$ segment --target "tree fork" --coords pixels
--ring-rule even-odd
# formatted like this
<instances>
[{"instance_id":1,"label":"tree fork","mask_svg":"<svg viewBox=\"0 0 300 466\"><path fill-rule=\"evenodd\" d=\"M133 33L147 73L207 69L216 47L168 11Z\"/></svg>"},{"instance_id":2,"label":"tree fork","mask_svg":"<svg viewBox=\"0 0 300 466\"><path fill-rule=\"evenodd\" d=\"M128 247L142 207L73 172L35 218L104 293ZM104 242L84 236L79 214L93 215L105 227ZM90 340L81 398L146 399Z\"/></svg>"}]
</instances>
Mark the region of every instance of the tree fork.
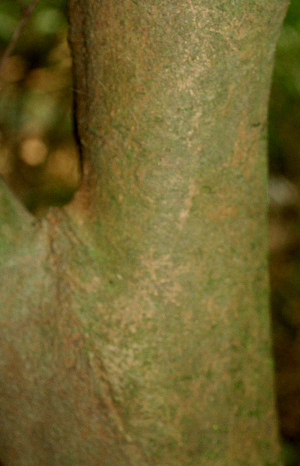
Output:
<instances>
[{"instance_id":1,"label":"tree fork","mask_svg":"<svg viewBox=\"0 0 300 466\"><path fill-rule=\"evenodd\" d=\"M6 188L1 191L1 253L0 400L0 458L5 466L60 465L162 465L175 466L280 465L273 387L269 329L267 264L267 194L266 129L268 99L275 46L288 3L284 0L221 2L217 0L191 1L69 0L70 40L73 55L76 118L84 165L83 182L72 203L63 209L53 209L40 223L17 204Z\"/></svg>"}]
</instances>

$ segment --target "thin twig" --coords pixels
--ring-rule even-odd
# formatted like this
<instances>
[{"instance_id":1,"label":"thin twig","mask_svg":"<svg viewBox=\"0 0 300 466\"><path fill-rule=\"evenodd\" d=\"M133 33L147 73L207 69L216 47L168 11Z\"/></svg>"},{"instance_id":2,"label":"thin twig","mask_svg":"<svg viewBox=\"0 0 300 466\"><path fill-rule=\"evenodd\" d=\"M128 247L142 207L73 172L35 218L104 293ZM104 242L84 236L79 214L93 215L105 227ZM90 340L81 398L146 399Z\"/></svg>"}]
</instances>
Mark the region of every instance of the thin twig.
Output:
<instances>
[{"instance_id":1,"label":"thin twig","mask_svg":"<svg viewBox=\"0 0 300 466\"><path fill-rule=\"evenodd\" d=\"M15 30L12 37L10 42L6 48L1 59L0 64L0 76L2 72L6 61L8 59L11 54L20 35L26 23L32 14L36 5L39 1L40 0L33 0L27 8L23 8L23 16Z\"/></svg>"}]
</instances>

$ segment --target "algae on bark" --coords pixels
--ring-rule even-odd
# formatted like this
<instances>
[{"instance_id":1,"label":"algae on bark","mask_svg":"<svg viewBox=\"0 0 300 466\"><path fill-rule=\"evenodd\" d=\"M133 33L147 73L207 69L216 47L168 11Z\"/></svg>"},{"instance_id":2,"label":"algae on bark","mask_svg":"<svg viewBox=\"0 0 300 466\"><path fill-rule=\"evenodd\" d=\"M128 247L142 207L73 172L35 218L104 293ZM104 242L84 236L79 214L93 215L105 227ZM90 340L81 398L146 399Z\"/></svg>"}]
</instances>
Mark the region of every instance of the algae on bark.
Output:
<instances>
[{"instance_id":1,"label":"algae on bark","mask_svg":"<svg viewBox=\"0 0 300 466\"><path fill-rule=\"evenodd\" d=\"M0 358L0 459L9 466L50 465L162 465L175 466L280 465L272 379L268 307L266 211L267 198L266 139L267 106L275 44L287 6L286 0L238 1L228 3L217 0L198 1L144 0L139 2L112 0L70 0L70 43L73 51L77 125L84 161L84 180L72 203L60 210L54 208L41 223L25 212L3 187L0 202L2 255L1 259Z\"/></svg>"}]
</instances>

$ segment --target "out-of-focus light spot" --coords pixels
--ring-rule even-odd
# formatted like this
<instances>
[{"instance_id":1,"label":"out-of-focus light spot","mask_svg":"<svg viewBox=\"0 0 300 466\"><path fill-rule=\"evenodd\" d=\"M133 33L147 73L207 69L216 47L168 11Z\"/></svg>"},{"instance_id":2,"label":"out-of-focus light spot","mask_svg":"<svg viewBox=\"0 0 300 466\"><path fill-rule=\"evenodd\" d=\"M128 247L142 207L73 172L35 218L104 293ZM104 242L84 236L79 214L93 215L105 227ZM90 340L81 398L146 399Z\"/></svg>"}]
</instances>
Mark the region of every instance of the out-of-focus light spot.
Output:
<instances>
[{"instance_id":1,"label":"out-of-focus light spot","mask_svg":"<svg viewBox=\"0 0 300 466\"><path fill-rule=\"evenodd\" d=\"M45 143L40 138L36 137L32 137L23 141L20 148L20 155L24 162L31 166L37 166L43 164L46 160L48 152L48 149Z\"/></svg>"}]
</instances>

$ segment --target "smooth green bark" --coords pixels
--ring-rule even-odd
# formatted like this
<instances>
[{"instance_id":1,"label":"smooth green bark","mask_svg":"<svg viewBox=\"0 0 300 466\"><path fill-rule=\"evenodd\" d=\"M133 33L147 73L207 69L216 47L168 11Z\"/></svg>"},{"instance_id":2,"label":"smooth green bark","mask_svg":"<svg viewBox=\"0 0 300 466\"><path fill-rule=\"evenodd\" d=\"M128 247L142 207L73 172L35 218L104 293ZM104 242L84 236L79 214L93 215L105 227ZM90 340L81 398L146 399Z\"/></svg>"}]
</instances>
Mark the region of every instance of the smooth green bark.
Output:
<instances>
[{"instance_id":1,"label":"smooth green bark","mask_svg":"<svg viewBox=\"0 0 300 466\"><path fill-rule=\"evenodd\" d=\"M1 219L0 397L0 456L5 466L60 465L254 466L280 465L269 336L266 215L266 125L268 97L275 45L287 4L285 0L248 1L188 1L70 0L70 42L74 56L74 79L77 119L84 160L84 182L69 207L51 212L39 223L3 187L0 207Z\"/></svg>"}]
</instances>

